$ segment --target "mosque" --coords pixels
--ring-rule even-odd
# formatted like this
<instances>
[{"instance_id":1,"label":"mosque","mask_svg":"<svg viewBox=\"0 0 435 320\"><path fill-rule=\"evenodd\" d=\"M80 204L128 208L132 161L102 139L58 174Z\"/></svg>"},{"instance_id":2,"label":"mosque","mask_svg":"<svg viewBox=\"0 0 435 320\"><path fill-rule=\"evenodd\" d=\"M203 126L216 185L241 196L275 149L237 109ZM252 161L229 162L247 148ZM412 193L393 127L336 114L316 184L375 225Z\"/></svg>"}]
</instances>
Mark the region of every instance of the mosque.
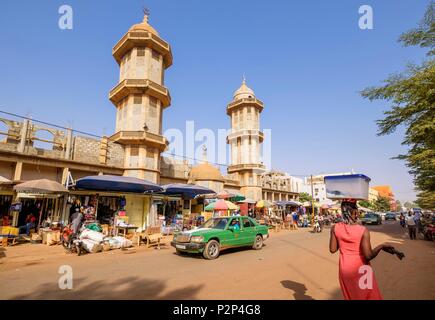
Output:
<instances>
[{"instance_id":1,"label":"mosque","mask_svg":"<svg viewBox=\"0 0 435 320\"><path fill-rule=\"evenodd\" d=\"M120 67L119 82L110 93L109 97L117 109L116 132L110 139L124 145L124 175L142 178L163 184L170 183L174 181L196 183L210 188L218 192L224 190L240 193L251 199L286 200L294 199L298 196L297 184L293 183L292 177L280 172L266 172L265 167L260 160L260 150L264 137L260 129L260 116L264 106L263 102L256 97L254 91L248 87L244 78L240 87L234 93L233 98L226 107L227 114L231 119L232 130L227 139L231 152L231 162L226 176L222 175L219 169L205 161L191 169L187 163L168 159L161 156L168 143L162 133L163 111L170 106L171 100L169 90L164 86L165 70L172 65L171 47L148 22L148 16L146 15L141 23L133 25L129 30L113 48L113 55ZM177 176L176 171L182 174Z\"/></svg>"},{"instance_id":2,"label":"mosque","mask_svg":"<svg viewBox=\"0 0 435 320\"><path fill-rule=\"evenodd\" d=\"M70 128L55 127L27 119L18 121L0 117L0 199L14 196L12 185L24 181L45 178L67 184L69 180L76 180L85 176L100 174L122 175L140 178L161 184L176 183L192 183L208 187L217 192L226 191L243 195L252 200L284 201L297 199L300 191L301 180L279 171L267 171L260 159L261 147L264 137L260 127L260 117L265 105L247 85L245 79L234 93L226 108L226 113L231 119L231 130L227 138L230 149L231 160L227 170L224 174L216 167L205 160L194 166L185 161L163 156L162 153L168 148L168 140L162 135L163 114L170 113L171 98L169 90L165 85L165 72L173 63L171 47L148 22L148 15L144 15L143 22L133 25L115 45L112 50L113 56L119 66L119 81L109 93L109 98L116 109L116 122L115 131L112 135L98 138L83 134Z\"/></svg>"}]
</instances>

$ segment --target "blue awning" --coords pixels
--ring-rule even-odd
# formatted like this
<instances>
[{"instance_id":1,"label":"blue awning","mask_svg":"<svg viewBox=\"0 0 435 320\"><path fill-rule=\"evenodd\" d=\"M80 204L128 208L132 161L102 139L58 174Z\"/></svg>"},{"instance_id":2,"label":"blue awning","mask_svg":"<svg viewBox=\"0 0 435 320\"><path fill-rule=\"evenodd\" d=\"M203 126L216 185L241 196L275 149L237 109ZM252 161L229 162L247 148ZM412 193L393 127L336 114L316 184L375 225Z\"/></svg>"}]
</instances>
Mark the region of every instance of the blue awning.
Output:
<instances>
[{"instance_id":1,"label":"blue awning","mask_svg":"<svg viewBox=\"0 0 435 320\"><path fill-rule=\"evenodd\" d=\"M75 186L78 189L101 191L108 191L132 193L150 193L163 191L163 188L158 185L146 180L132 177L121 176L107 175L99 175L95 176L88 176L77 180Z\"/></svg>"},{"instance_id":2,"label":"blue awning","mask_svg":"<svg viewBox=\"0 0 435 320\"><path fill-rule=\"evenodd\" d=\"M170 184L164 185L162 186L163 190L164 191L159 193L165 195L167 195L180 196L186 199L192 199L199 195L211 194L215 194L216 192L215 191L208 188L197 185L189 184L174 183L176 184Z\"/></svg>"}]
</instances>

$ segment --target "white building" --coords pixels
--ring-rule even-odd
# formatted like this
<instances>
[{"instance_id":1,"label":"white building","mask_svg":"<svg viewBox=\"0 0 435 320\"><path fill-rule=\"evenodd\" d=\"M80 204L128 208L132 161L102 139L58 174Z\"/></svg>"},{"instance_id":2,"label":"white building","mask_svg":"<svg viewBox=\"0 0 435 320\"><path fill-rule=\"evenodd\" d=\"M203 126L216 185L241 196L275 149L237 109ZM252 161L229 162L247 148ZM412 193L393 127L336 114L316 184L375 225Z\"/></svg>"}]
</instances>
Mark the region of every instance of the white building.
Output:
<instances>
[{"instance_id":1,"label":"white building","mask_svg":"<svg viewBox=\"0 0 435 320\"><path fill-rule=\"evenodd\" d=\"M313 197L315 201L322 205L326 204L331 206L334 202L326 197L326 188L324 180L324 176L328 176L347 175L354 174L353 170L350 172L332 173L312 176L312 182L313 188L311 188L311 177L305 177L301 186L301 192L306 192L311 196L313 192Z\"/></svg>"}]
</instances>

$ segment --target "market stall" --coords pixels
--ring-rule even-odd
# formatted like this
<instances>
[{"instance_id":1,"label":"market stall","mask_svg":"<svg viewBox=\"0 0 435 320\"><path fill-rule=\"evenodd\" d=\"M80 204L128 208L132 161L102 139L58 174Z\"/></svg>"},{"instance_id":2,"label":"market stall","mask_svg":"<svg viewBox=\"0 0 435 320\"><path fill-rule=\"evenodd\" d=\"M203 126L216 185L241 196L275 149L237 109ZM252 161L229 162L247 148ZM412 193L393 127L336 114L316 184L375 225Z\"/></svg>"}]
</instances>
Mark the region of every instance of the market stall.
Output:
<instances>
[{"instance_id":1,"label":"market stall","mask_svg":"<svg viewBox=\"0 0 435 320\"><path fill-rule=\"evenodd\" d=\"M76 205L87 208L94 208L95 222L99 223L105 234L117 235L119 233L127 235L129 231L144 230L146 226L155 224L152 220L151 214L152 210L152 193L164 191L160 186L149 181L132 177L105 175L98 175L96 176L88 176L77 180L71 192L72 196L70 200L71 209Z\"/></svg>"},{"instance_id":2,"label":"market stall","mask_svg":"<svg viewBox=\"0 0 435 320\"><path fill-rule=\"evenodd\" d=\"M170 227L177 230L189 229L200 224L204 219L204 200L206 196L217 196L214 190L202 186L191 184L185 184L177 183L173 184L162 185L163 191L158 194L169 197L178 197L177 212L171 221L166 220L166 227L172 226Z\"/></svg>"},{"instance_id":3,"label":"market stall","mask_svg":"<svg viewBox=\"0 0 435 320\"><path fill-rule=\"evenodd\" d=\"M213 212L213 217L228 216L235 212L233 211L239 210L239 207L233 203L232 202L221 199L218 200L210 203L203 209L208 212Z\"/></svg>"}]
</instances>

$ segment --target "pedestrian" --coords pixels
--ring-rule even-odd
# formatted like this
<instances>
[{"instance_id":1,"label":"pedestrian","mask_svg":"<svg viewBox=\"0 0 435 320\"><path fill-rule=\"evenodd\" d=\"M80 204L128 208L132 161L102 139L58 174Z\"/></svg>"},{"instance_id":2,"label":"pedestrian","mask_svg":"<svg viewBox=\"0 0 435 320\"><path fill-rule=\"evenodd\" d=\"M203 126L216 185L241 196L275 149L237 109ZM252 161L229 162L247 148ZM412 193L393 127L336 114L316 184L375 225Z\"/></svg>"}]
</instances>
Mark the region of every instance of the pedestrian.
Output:
<instances>
[{"instance_id":1,"label":"pedestrian","mask_svg":"<svg viewBox=\"0 0 435 320\"><path fill-rule=\"evenodd\" d=\"M402 228L405 228L406 226L406 220L404 215L402 211L400 214L399 221Z\"/></svg>"},{"instance_id":2,"label":"pedestrian","mask_svg":"<svg viewBox=\"0 0 435 320\"><path fill-rule=\"evenodd\" d=\"M423 233L423 227L421 221L421 212L419 210L415 210L414 217L414 218L416 225L417 230L416 231L417 234Z\"/></svg>"},{"instance_id":3,"label":"pedestrian","mask_svg":"<svg viewBox=\"0 0 435 320\"><path fill-rule=\"evenodd\" d=\"M72 231L73 229L73 234L77 234L79 232L83 222L84 218L84 216L83 211L84 211L83 207L79 208L76 208L76 210L71 217L72 222L71 223Z\"/></svg>"},{"instance_id":4,"label":"pedestrian","mask_svg":"<svg viewBox=\"0 0 435 320\"><path fill-rule=\"evenodd\" d=\"M25 221L25 225L19 227L19 233L21 234L25 232L28 237L30 234L30 229L34 228L35 227L36 217L32 214L34 213L29 213L31 214L28 214Z\"/></svg>"},{"instance_id":5,"label":"pedestrian","mask_svg":"<svg viewBox=\"0 0 435 320\"><path fill-rule=\"evenodd\" d=\"M387 244L380 245L372 249L370 239L370 234L367 228L357 223L358 217L358 209L350 209L344 217L343 222L339 222L331 228L329 249L331 253L340 252L339 263L339 280L342 292L345 300L383 300L375 277L373 271L370 266L370 262L378 255L381 250L386 251L395 249ZM362 283L366 285L361 285L362 279L365 274L367 278L367 283ZM370 272L370 276L366 275Z\"/></svg>"},{"instance_id":6,"label":"pedestrian","mask_svg":"<svg viewBox=\"0 0 435 320\"><path fill-rule=\"evenodd\" d=\"M298 228L298 224L299 216L296 210L294 210L292 215L293 219L293 227L296 231Z\"/></svg>"},{"instance_id":7,"label":"pedestrian","mask_svg":"<svg viewBox=\"0 0 435 320\"><path fill-rule=\"evenodd\" d=\"M411 240L416 240L416 223L411 211L409 211L406 219L406 223L408 228L409 236Z\"/></svg>"}]
</instances>

